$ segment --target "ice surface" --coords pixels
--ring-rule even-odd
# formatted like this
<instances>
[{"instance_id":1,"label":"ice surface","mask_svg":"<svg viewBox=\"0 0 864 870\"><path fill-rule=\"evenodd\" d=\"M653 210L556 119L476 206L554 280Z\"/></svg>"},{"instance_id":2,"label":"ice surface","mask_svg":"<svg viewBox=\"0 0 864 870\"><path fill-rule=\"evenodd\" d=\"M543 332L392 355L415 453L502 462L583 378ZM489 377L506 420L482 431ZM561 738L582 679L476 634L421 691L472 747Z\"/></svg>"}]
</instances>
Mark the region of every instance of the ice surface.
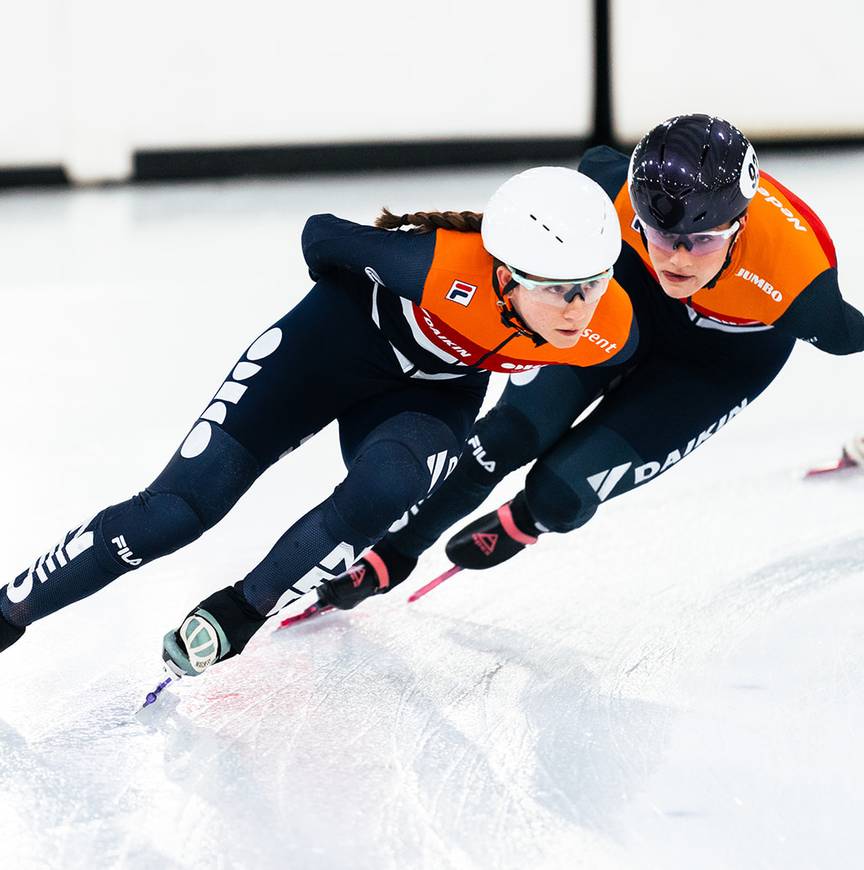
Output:
<instances>
[{"instance_id":1,"label":"ice surface","mask_svg":"<svg viewBox=\"0 0 864 870\"><path fill-rule=\"evenodd\" d=\"M413 606L405 598L446 564L440 546L429 553L407 587L347 614L333 614L274 635L262 631L242 658L171 690L140 720L132 713L159 678L160 638L203 595L243 575L295 518L326 495L342 475L334 433L328 430L267 473L219 527L185 550L132 574L92 598L37 624L0 661L0 863L5 868L463 868L840 868L860 865L864 705L861 614L864 597L864 474L803 483L800 474L864 426L863 358L834 358L802 345L768 393L675 470L627 497L609 502L586 528L569 536L546 536L536 549L488 575L461 573ZM243 349L302 295L308 284L297 240L306 215L321 210L369 221L382 203L398 210L479 207L510 167L489 170L4 194L0 201L0 354L3 419L0 579L9 580L77 523L146 485L176 448ZM833 232L847 298L864 306L864 257L858 212L864 197L864 153L765 157L764 166L811 203ZM516 491L518 475L494 499Z\"/></svg>"}]
</instances>

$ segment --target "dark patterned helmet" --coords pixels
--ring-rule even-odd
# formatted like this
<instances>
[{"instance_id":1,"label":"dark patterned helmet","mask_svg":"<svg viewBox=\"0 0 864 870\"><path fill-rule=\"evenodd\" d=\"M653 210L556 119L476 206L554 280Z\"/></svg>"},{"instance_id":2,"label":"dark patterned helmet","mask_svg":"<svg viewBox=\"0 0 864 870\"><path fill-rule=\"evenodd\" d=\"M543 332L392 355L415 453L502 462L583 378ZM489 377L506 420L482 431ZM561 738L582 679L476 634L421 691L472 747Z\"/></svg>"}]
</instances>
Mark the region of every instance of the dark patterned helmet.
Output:
<instances>
[{"instance_id":1,"label":"dark patterned helmet","mask_svg":"<svg viewBox=\"0 0 864 870\"><path fill-rule=\"evenodd\" d=\"M692 114L673 117L654 128L642 138L632 155L628 173L628 185L632 204L641 222L660 230L678 233L691 233L707 230L735 219L745 211L757 190L759 179L758 162L752 145L738 129L723 119L701 114Z\"/></svg>"}]
</instances>

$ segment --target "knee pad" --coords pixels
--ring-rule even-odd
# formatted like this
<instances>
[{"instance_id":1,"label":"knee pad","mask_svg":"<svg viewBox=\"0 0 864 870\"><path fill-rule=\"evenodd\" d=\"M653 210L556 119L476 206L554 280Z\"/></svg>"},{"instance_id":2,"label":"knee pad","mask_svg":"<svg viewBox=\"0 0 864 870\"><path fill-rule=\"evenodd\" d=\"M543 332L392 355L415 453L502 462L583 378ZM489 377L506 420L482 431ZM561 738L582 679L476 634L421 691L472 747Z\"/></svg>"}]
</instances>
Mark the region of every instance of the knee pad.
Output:
<instances>
[{"instance_id":1,"label":"knee pad","mask_svg":"<svg viewBox=\"0 0 864 870\"><path fill-rule=\"evenodd\" d=\"M146 490L152 495L170 494L183 500L197 515L205 529L209 529L222 519L257 478L261 471L258 462L250 452L219 426L209 424L207 445L193 455L193 451L178 451L158 477Z\"/></svg>"},{"instance_id":2,"label":"knee pad","mask_svg":"<svg viewBox=\"0 0 864 870\"><path fill-rule=\"evenodd\" d=\"M146 490L128 501L108 508L96 519L95 530L103 553L108 553L128 570L173 552L201 536L205 528L197 514L182 497L169 493L156 493Z\"/></svg>"},{"instance_id":3,"label":"knee pad","mask_svg":"<svg viewBox=\"0 0 864 870\"><path fill-rule=\"evenodd\" d=\"M575 481L573 485L565 482L540 460L526 477L525 492L526 502L531 515L538 525L551 532L566 532L579 527L588 522L596 512L599 502L596 493L583 481Z\"/></svg>"},{"instance_id":4,"label":"knee pad","mask_svg":"<svg viewBox=\"0 0 864 870\"><path fill-rule=\"evenodd\" d=\"M97 521L97 527L104 549L129 568L171 553L194 540L218 522L231 508L257 477L259 464L250 453L219 426L211 425L207 445L196 452L180 449L152 485L131 500L108 508Z\"/></svg>"},{"instance_id":5,"label":"knee pad","mask_svg":"<svg viewBox=\"0 0 864 870\"><path fill-rule=\"evenodd\" d=\"M225 514L256 477L258 466L251 454L217 426L212 426L206 443L200 443L194 457L178 452L153 484L137 496L102 511L91 520L65 535L62 541L6 587L6 596L0 600L3 615L14 624L22 626L96 592L121 575L157 558L168 554L193 541Z\"/></svg>"},{"instance_id":6,"label":"knee pad","mask_svg":"<svg viewBox=\"0 0 864 870\"><path fill-rule=\"evenodd\" d=\"M495 406L485 417L478 420L463 449L460 465L462 472L469 478L485 486L494 486L509 473L536 458L539 447L539 437L533 424L519 411L508 405Z\"/></svg>"},{"instance_id":7,"label":"knee pad","mask_svg":"<svg viewBox=\"0 0 864 870\"><path fill-rule=\"evenodd\" d=\"M442 483L456 463L459 446L451 428L437 418L417 412L405 412L387 421L372 432L360 446L346 478L336 489L332 498L333 505L345 523L370 540L376 540L384 534L388 527L414 504L425 497Z\"/></svg>"},{"instance_id":8,"label":"knee pad","mask_svg":"<svg viewBox=\"0 0 864 870\"><path fill-rule=\"evenodd\" d=\"M105 509L88 522L66 534L58 545L44 555L6 587L6 595L0 599L2 614L14 625L23 626L94 593L122 575L156 558L174 551L199 536L204 529L194 511L179 497L167 494L155 495L146 491L125 502Z\"/></svg>"}]
</instances>

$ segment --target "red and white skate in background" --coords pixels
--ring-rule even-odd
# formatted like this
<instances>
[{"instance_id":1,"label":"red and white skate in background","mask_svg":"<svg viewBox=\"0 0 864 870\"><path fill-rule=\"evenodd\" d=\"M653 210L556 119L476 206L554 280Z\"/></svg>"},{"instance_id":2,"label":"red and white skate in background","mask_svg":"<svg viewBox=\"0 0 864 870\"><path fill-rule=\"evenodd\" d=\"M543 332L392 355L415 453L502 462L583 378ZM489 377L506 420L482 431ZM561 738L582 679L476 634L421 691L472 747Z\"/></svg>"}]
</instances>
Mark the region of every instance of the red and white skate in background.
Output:
<instances>
[{"instance_id":1,"label":"red and white skate in background","mask_svg":"<svg viewBox=\"0 0 864 870\"><path fill-rule=\"evenodd\" d=\"M864 435L858 435L849 440L843 447L839 459L833 463L811 468L805 473L805 478L810 478L828 475L838 472L864 471Z\"/></svg>"}]
</instances>

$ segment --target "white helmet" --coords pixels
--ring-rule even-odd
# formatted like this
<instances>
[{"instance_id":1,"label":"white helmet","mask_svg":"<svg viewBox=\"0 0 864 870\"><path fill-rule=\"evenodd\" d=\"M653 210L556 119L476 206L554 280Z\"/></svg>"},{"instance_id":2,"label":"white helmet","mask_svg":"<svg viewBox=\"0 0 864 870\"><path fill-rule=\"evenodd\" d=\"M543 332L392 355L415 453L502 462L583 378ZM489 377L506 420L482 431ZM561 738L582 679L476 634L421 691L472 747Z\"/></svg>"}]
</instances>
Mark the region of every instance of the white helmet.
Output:
<instances>
[{"instance_id":1,"label":"white helmet","mask_svg":"<svg viewBox=\"0 0 864 870\"><path fill-rule=\"evenodd\" d=\"M578 171L561 167L536 167L511 177L495 191L484 211L481 232L484 248L505 264L524 273L550 279L582 278L599 274L613 265L621 250L621 231L613 203L599 185Z\"/></svg>"}]
</instances>

